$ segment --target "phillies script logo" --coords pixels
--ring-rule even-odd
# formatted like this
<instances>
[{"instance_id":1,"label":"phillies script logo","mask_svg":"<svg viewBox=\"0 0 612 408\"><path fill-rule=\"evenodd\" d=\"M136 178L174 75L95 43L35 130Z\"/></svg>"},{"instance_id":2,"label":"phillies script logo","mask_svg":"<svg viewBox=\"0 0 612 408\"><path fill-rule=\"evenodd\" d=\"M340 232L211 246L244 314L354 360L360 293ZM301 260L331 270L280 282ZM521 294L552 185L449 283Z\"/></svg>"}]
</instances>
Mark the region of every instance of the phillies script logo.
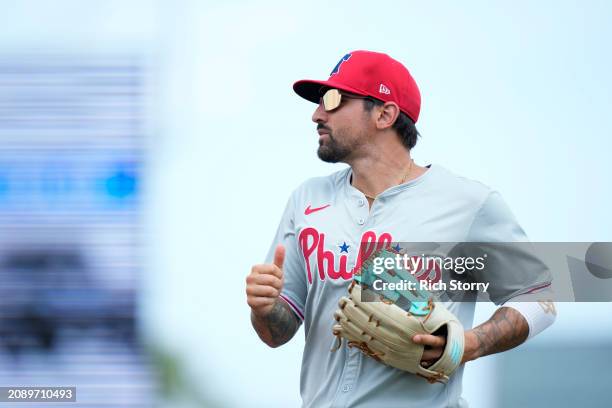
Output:
<instances>
[{"instance_id":1,"label":"phillies script logo","mask_svg":"<svg viewBox=\"0 0 612 408\"><path fill-rule=\"evenodd\" d=\"M325 234L312 227L308 227L299 232L298 243L304 258L307 272L308 282L312 285L313 277L313 264L317 267L319 280L324 280L328 277L334 280L351 280L355 272L361 268L362 262L370 257L374 251L390 247L393 241L391 234L383 233L378 236L374 231L368 231L363 234L360 241L361 245L355 265L352 269L348 269L348 245L341 246L344 250L338 255L334 252L325 249ZM422 256L411 256L415 279L436 282L441 279L441 270L438 264L424 262ZM393 249L399 252L401 248L398 243ZM336 259L339 255L338 269L336 269Z\"/></svg>"}]
</instances>

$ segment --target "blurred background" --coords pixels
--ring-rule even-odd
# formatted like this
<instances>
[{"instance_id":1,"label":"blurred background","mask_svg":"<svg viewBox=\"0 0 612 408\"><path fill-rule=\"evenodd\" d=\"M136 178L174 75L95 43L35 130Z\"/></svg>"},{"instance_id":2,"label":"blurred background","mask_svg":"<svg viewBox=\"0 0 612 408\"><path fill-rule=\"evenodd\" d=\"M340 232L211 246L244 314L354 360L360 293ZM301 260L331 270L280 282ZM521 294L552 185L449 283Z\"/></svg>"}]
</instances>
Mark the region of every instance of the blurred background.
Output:
<instances>
[{"instance_id":1,"label":"blurred background","mask_svg":"<svg viewBox=\"0 0 612 408\"><path fill-rule=\"evenodd\" d=\"M317 134L310 118L315 106L295 96L290 85L299 78L325 78L341 56L354 48L387 52L410 68L421 89L424 104L418 126L422 136L412 155L419 165L435 163L499 189L533 241L612 241L611 137L612 59L610 52L612 5L608 1L418 2L313 1L295 5L282 1L56 0L0 1L0 386L52 385L77 387L78 402L69 406L110 407L299 407L299 378L303 331L281 349L268 349L251 329L243 282L252 264L263 260L290 192L303 180L343 168L317 161ZM464 396L473 407L609 407L607 388L612 379L604 364L612 358L612 315L609 303L558 304L559 315L555 325L528 343L512 351L470 363L464 377ZM489 318L495 307L478 304L475 325Z\"/></svg>"}]
</instances>

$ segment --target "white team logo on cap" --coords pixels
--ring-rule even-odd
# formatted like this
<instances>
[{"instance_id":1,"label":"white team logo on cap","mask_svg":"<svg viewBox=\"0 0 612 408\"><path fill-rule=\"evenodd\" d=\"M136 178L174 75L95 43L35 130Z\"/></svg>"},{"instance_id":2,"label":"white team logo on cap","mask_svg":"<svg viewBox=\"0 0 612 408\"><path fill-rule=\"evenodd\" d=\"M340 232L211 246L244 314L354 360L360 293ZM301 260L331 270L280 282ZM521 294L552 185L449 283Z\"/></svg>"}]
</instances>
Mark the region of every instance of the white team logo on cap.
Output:
<instances>
[{"instance_id":1,"label":"white team logo on cap","mask_svg":"<svg viewBox=\"0 0 612 408\"><path fill-rule=\"evenodd\" d=\"M386 94L390 94L391 92L385 85L381 83L379 89L379 93Z\"/></svg>"}]
</instances>

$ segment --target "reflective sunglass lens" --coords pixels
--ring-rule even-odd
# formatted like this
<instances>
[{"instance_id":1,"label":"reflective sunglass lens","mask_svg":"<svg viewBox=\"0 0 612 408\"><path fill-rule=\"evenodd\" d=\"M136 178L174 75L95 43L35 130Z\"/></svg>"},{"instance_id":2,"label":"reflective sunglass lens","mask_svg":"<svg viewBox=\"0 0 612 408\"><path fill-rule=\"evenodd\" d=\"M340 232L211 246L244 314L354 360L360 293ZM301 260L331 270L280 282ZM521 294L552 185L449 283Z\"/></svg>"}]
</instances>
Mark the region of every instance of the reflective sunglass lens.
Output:
<instances>
[{"instance_id":1,"label":"reflective sunglass lens","mask_svg":"<svg viewBox=\"0 0 612 408\"><path fill-rule=\"evenodd\" d=\"M342 95L340 93L337 89L328 89L323 96L323 104L326 111L330 111L337 108L340 104Z\"/></svg>"}]
</instances>

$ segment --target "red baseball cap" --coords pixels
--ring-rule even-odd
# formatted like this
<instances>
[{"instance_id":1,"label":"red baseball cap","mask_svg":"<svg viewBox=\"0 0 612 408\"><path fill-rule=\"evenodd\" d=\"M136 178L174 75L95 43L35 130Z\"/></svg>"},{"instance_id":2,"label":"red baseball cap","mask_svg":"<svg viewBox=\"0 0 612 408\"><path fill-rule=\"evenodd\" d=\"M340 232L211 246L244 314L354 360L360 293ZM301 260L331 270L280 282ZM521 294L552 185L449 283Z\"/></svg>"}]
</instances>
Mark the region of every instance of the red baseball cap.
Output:
<instances>
[{"instance_id":1,"label":"red baseball cap","mask_svg":"<svg viewBox=\"0 0 612 408\"><path fill-rule=\"evenodd\" d=\"M421 96L417 85L410 73L403 64L383 53L361 50L357 50L344 55L333 69L327 81L315 80L301 80L294 83L293 88L297 94L307 100L318 104L322 95L320 91L322 87L333 88L364 96L369 96L387 102L395 102L403 113L407 114L416 124L420 112Z\"/></svg>"}]
</instances>

